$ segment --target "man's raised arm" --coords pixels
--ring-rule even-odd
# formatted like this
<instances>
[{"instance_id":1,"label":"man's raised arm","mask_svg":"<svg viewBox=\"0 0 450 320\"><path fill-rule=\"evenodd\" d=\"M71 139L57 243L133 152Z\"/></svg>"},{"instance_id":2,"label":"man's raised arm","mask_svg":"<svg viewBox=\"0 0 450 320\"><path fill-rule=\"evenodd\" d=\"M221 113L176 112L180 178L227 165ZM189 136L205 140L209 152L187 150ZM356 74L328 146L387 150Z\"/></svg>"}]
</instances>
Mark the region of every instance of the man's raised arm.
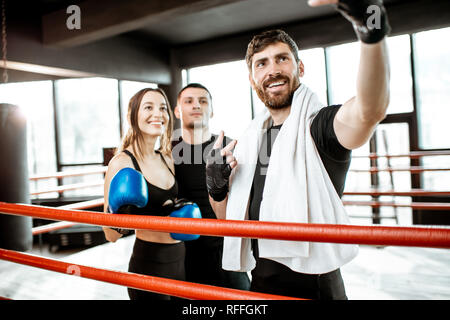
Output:
<instances>
[{"instance_id":1,"label":"man's raised arm","mask_svg":"<svg viewBox=\"0 0 450 320\"><path fill-rule=\"evenodd\" d=\"M336 115L334 122L334 129L339 142L346 148L351 150L360 147L369 139L378 123L384 119L389 102L389 81L390 77L389 62L385 38L390 33L390 27L382 0L310 0L309 5L314 6L329 4L336 4L339 12L352 23L358 38L361 42L360 59L356 87L356 96L345 102Z\"/></svg>"}]
</instances>

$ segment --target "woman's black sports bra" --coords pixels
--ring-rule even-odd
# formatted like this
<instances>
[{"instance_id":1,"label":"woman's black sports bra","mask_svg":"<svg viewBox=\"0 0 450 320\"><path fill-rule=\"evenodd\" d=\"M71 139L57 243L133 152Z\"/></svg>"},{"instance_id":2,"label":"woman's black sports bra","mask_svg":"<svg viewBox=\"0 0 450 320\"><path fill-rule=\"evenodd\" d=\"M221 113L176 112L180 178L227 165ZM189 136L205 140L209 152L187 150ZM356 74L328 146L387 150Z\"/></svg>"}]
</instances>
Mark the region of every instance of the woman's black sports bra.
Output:
<instances>
[{"instance_id":1,"label":"woman's black sports bra","mask_svg":"<svg viewBox=\"0 0 450 320\"><path fill-rule=\"evenodd\" d=\"M166 216L170 213L166 210L172 206L162 206L167 200L171 200L173 204L178 194L178 187L176 179L174 183L171 188L167 189L163 189L156 186L150 183L146 179L148 190L148 201L146 206L142 208L134 208L132 214L143 214L159 216ZM127 154L131 159L136 170L142 173L137 161L133 154L127 150L122 151ZM160 154L160 156L164 163L175 178L174 174L159 151L155 151Z\"/></svg>"}]
</instances>

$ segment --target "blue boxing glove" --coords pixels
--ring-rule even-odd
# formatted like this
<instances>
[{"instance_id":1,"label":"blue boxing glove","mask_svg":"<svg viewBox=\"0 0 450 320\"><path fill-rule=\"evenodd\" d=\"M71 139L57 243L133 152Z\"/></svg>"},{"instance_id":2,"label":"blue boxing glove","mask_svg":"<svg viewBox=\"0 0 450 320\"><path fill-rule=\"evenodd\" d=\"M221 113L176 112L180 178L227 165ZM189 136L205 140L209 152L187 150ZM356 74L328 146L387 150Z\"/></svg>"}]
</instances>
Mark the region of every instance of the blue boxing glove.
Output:
<instances>
[{"instance_id":1,"label":"blue boxing glove","mask_svg":"<svg viewBox=\"0 0 450 320\"><path fill-rule=\"evenodd\" d=\"M108 199L110 212L115 213L130 214L133 207L137 207L140 208L145 207L148 201L148 189L146 181L142 174L134 169L127 167L120 170L115 174L110 183ZM120 233L127 234L125 229L114 229Z\"/></svg>"},{"instance_id":2,"label":"blue boxing glove","mask_svg":"<svg viewBox=\"0 0 450 320\"><path fill-rule=\"evenodd\" d=\"M202 218L200 210L197 204L189 201L185 199L179 199L173 204L172 211L169 216L171 217L186 218ZM198 239L201 236L197 235L189 234L169 233L174 240L189 241Z\"/></svg>"}]
</instances>

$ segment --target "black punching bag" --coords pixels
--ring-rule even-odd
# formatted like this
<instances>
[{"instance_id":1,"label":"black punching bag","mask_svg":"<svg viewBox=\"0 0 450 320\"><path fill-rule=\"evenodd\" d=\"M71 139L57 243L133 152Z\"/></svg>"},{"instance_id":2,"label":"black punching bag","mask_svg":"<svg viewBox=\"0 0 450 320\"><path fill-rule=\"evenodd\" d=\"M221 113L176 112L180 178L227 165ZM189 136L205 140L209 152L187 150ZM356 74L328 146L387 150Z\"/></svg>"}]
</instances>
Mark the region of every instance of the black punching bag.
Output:
<instances>
[{"instance_id":1,"label":"black punching bag","mask_svg":"<svg viewBox=\"0 0 450 320\"><path fill-rule=\"evenodd\" d=\"M9 104L0 103L0 201L12 203L30 203L27 152L26 118L17 106ZM31 249L33 240L32 235L32 218L23 216L7 215L0 212L0 248L21 251L26 251Z\"/></svg>"}]
</instances>

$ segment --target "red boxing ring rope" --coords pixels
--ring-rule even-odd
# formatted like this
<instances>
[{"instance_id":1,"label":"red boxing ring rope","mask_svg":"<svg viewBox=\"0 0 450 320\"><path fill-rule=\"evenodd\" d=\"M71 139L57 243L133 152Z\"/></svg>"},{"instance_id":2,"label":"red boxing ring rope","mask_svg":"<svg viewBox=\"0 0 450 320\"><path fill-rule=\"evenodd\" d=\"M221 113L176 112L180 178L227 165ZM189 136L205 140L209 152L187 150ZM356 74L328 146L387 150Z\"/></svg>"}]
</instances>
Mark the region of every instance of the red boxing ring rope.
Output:
<instances>
[{"instance_id":1,"label":"red boxing ring rope","mask_svg":"<svg viewBox=\"0 0 450 320\"><path fill-rule=\"evenodd\" d=\"M436 156L446 156L450 155L450 151L412 151L406 154L381 154L371 153L368 155L353 155L352 158L389 158L404 157L408 157L412 159L415 159L423 157Z\"/></svg>"},{"instance_id":2,"label":"red boxing ring rope","mask_svg":"<svg viewBox=\"0 0 450 320\"><path fill-rule=\"evenodd\" d=\"M353 201L344 200L343 203L346 206L369 206L378 208L386 206L391 207L399 207L410 208L414 210L426 209L431 210L450 211L450 203L444 203L422 202L400 203L396 202L364 201L351 200Z\"/></svg>"},{"instance_id":3,"label":"red boxing ring rope","mask_svg":"<svg viewBox=\"0 0 450 320\"><path fill-rule=\"evenodd\" d=\"M85 170L87 169L79 170L65 171L46 174L37 175L33 175L29 177L29 180L38 180L56 178L61 178L77 176L83 175L98 174L102 174L106 172L107 168L107 166L103 166L100 168L91 169Z\"/></svg>"},{"instance_id":4,"label":"red boxing ring rope","mask_svg":"<svg viewBox=\"0 0 450 320\"><path fill-rule=\"evenodd\" d=\"M62 222L58 222L45 225L32 228L32 234L33 236L54 231L68 228L73 226L78 225L78 223L72 222L60 221Z\"/></svg>"},{"instance_id":5,"label":"red boxing ring rope","mask_svg":"<svg viewBox=\"0 0 450 320\"><path fill-rule=\"evenodd\" d=\"M63 229L77 225L79 223L72 222L68 222L62 221L32 228L32 234L37 235L57 230ZM98 199L90 200L76 203L67 205L60 206L57 208L64 209L84 209L99 206L104 204L104 200L102 197Z\"/></svg>"},{"instance_id":6,"label":"red boxing ring rope","mask_svg":"<svg viewBox=\"0 0 450 320\"><path fill-rule=\"evenodd\" d=\"M363 226L346 225L286 223L253 221L179 218L101 213L97 212L57 209L40 206L0 202L0 212L9 214L22 215L47 219L69 221L98 225L132 229L145 229L166 232L189 233L205 235L272 239L300 241L376 245L387 245L425 247L450 248L450 229L442 228L401 227Z\"/></svg>"},{"instance_id":7,"label":"red boxing ring rope","mask_svg":"<svg viewBox=\"0 0 450 320\"><path fill-rule=\"evenodd\" d=\"M125 286L132 288L160 293L187 299L222 300L304 300L296 298L232 289L199 284L176 280L138 274L100 269L36 256L3 249L0 249L0 259L53 271L82 277Z\"/></svg>"}]
</instances>

